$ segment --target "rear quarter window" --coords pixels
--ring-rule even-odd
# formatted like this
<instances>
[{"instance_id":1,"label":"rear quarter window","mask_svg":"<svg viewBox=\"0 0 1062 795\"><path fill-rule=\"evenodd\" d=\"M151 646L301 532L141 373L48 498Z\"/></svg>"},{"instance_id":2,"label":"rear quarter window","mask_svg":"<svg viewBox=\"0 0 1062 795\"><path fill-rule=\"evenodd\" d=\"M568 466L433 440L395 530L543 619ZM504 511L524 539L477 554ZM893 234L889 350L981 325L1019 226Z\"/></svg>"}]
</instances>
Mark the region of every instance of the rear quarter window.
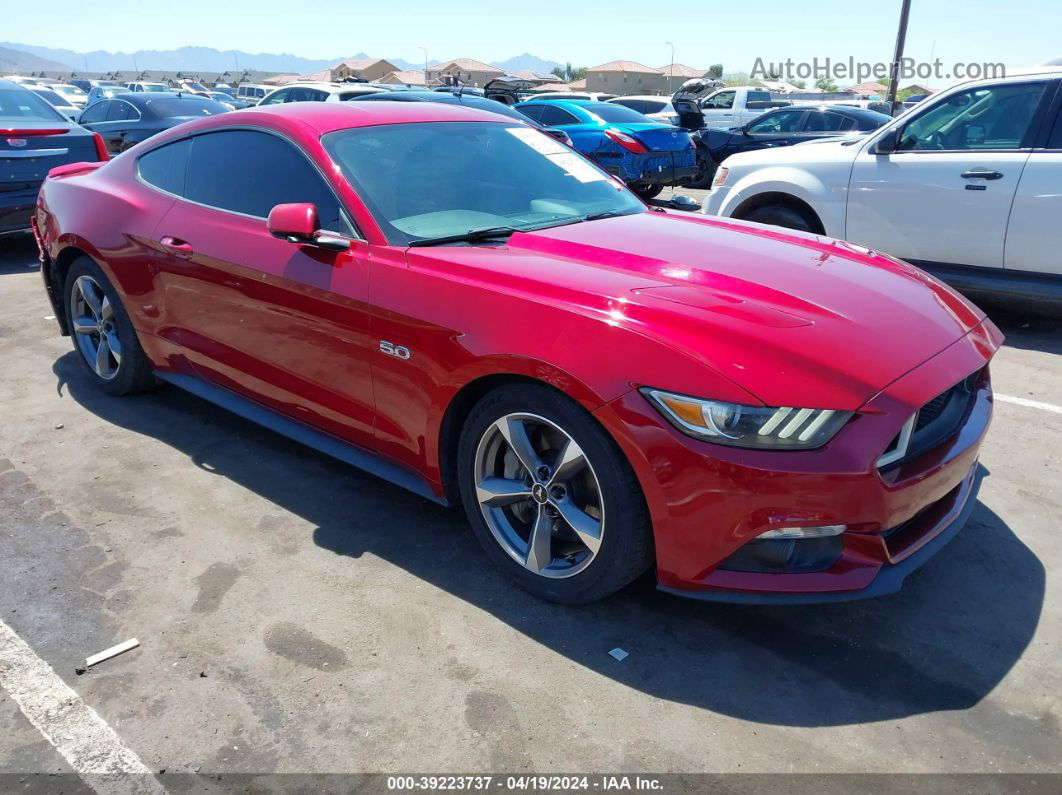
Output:
<instances>
[{"instance_id":1,"label":"rear quarter window","mask_svg":"<svg viewBox=\"0 0 1062 795\"><path fill-rule=\"evenodd\" d=\"M185 179L188 157L191 145L190 139L186 139L159 147L141 156L138 161L138 171L141 179L149 184L166 192L180 196L184 196Z\"/></svg>"}]
</instances>

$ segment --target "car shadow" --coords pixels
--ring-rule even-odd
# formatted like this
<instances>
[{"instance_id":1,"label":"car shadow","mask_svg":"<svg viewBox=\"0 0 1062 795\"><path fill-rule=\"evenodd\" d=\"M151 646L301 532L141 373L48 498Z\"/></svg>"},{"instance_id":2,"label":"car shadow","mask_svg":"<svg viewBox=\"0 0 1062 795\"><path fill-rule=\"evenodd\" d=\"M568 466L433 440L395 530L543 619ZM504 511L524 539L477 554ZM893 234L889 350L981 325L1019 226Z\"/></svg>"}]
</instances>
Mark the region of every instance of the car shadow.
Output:
<instances>
[{"instance_id":1,"label":"car shadow","mask_svg":"<svg viewBox=\"0 0 1062 795\"><path fill-rule=\"evenodd\" d=\"M1018 302L1001 299L981 299L977 302L981 308L996 324L1006 336L1005 346L1062 355L1062 307L1052 311L1042 307L1033 312Z\"/></svg>"},{"instance_id":2,"label":"car shadow","mask_svg":"<svg viewBox=\"0 0 1062 795\"><path fill-rule=\"evenodd\" d=\"M0 238L0 275L11 273L22 273L38 268L38 254L36 244L32 236L27 234L4 238Z\"/></svg>"},{"instance_id":3,"label":"car shadow","mask_svg":"<svg viewBox=\"0 0 1062 795\"><path fill-rule=\"evenodd\" d=\"M94 388L72 351L55 361L56 388L105 421L161 441L187 455L191 464L230 480L315 526L313 541L324 551L350 558L351 579L360 577L358 560L368 552L473 605L573 662L620 684L660 698L755 722L806 727L864 723L944 710L961 710L979 703L1006 676L1032 638L1040 616L1045 590L1045 568L999 516L979 503L967 527L939 555L910 577L901 593L877 600L817 606L759 607L692 602L657 592L648 576L602 603L576 608L544 603L517 589L492 568L477 545L460 510L443 508L299 445L177 389L167 388L129 398L113 398ZM631 655L619 663L607 653L618 646Z\"/></svg>"}]
</instances>

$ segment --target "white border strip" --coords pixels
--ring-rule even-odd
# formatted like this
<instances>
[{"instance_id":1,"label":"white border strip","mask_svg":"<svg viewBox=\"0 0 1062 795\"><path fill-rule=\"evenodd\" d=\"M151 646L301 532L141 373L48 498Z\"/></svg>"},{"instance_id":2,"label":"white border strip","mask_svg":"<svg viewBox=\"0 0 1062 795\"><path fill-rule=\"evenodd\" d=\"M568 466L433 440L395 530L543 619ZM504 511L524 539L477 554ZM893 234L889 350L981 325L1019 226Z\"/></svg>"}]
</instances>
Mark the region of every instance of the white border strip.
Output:
<instances>
[{"instance_id":1,"label":"white border strip","mask_svg":"<svg viewBox=\"0 0 1062 795\"><path fill-rule=\"evenodd\" d=\"M4 622L0 620L0 685L18 705L25 716L56 749L88 786L102 795L150 794L161 795L167 792L134 752L125 745L115 731L90 707Z\"/></svg>"},{"instance_id":2,"label":"white border strip","mask_svg":"<svg viewBox=\"0 0 1062 795\"><path fill-rule=\"evenodd\" d=\"M1042 402L1019 397L1010 396L1005 394L995 393L994 398L1002 402L1009 403L1017 405L1055 413L1062 414L1062 406Z\"/></svg>"}]
</instances>

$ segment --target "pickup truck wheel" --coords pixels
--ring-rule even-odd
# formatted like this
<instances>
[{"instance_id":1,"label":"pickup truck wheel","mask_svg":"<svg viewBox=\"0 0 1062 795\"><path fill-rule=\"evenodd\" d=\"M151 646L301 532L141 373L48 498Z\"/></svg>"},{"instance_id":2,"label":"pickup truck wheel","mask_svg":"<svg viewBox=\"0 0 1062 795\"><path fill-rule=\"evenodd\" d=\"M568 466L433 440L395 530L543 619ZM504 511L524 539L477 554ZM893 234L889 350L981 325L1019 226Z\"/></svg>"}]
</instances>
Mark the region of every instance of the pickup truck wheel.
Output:
<instances>
[{"instance_id":1,"label":"pickup truck wheel","mask_svg":"<svg viewBox=\"0 0 1062 795\"><path fill-rule=\"evenodd\" d=\"M462 429L458 447L458 477L462 502L477 538L492 562L517 584L540 598L566 604L582 604L602 599L630 583L650 566L653 554L650 519L641 488L627 460L614 441L582 406L552 389L534 384L511 384L488 393L473 408Z\"/></svg>"},{"instance_id":2,"label":"pickup truck wheel","mask_svg":"<svg viewBox=\"0 0 1062 795\"><path fill-rule=\"evenodd\" d=\"M122 396L144 391L157 384L151 364L142 349L134 329L115 289L98 265L88 257L82 256L74 261L67 274L65 284L65 310L74 348L83 367L95 384L111 395Z\"/></svg>"},{"instance_id":3,"label":"pickup truck wheel","mask_svg":"<svg viewBox=\"0 0 1062 795\"><path fill-rule=\"evenodd\" d=\"M806 216L807 214L792 206L783 204L766 204L742 215L740 219L812 233L816 231L814 222Z\"/></svg>"},{"instance_id":4,"label":"pickup truck wheel","mask_svg":"<svg viewBox=\"0 0 1062 795\"><path fill-rule=\"evenodd\" d=\"M633 184L629 186L634 193L644 200L649 200L655 197L661 193L663 189L663 185L643 185Z\"/></svg>"}]
</instances>

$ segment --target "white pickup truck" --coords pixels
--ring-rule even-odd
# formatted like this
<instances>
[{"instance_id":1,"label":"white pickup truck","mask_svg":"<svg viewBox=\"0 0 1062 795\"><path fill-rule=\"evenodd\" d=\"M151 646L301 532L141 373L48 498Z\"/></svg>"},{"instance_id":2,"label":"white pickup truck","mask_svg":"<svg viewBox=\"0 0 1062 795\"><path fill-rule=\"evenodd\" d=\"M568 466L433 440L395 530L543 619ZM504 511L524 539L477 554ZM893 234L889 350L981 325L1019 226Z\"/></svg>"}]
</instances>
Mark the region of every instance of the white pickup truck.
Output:
<instances>
[{"instance_id":1,"label":"white pickup truck","mask_svg":"<svg viewBox=\"0 0 1062 795\"><path fill-rule=\"evenodd\" d=\"M704 116L705 126L712 128L730 128L744 125L771 108L787 106L793 103L782 100L772 100L770 92L766 88L750 87L726 87L715 91L699 101Z\"/></svg>"},{"instance_id":2,"label":"white pickup truck","mask_svg":"<svg viewBox=\"0 0 1062 795\"><path fill-rule=\"evenodd\" d=\"M844 240L906 259L970 294L1007 295L1062 306L1062 67L1039 67L998 78L967 82L942 91L867 136L735 154L718 169L703 213L781 226Z\"/></svg>"}]
</instances>

